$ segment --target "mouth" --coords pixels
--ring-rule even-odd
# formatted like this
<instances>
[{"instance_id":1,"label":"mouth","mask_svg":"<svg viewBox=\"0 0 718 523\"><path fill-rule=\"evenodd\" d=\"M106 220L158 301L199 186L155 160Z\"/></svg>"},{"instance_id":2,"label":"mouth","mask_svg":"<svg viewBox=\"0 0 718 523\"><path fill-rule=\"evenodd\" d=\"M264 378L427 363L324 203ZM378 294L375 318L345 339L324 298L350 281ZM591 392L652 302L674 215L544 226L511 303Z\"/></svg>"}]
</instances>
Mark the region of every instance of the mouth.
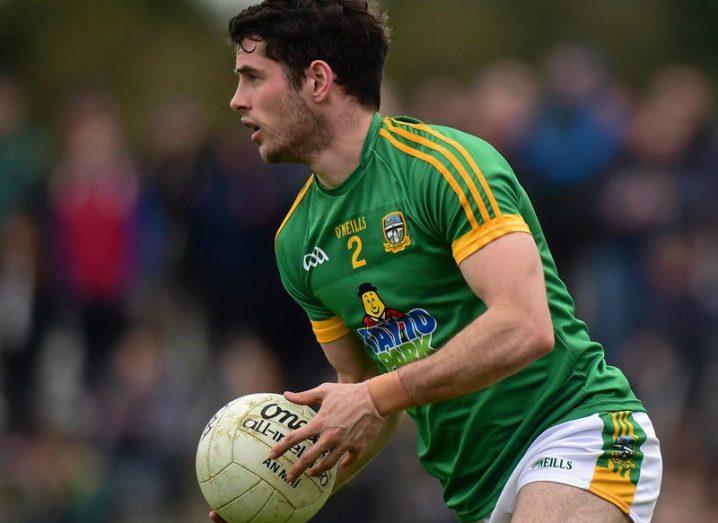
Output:
<instances>
[{"instance_id":1,"label":"mouth","mask_svg":"<svg viewBox=\"0 0 718 523\"><path fill-rule=\"evenodd\" d=\"M256 140L260 131L260 127L254 123L250 121L246 120L243 119L242 122L250 131L252 133L250 138L251 140L256 142L258 140Z\"/></svg>"}]
</instances>

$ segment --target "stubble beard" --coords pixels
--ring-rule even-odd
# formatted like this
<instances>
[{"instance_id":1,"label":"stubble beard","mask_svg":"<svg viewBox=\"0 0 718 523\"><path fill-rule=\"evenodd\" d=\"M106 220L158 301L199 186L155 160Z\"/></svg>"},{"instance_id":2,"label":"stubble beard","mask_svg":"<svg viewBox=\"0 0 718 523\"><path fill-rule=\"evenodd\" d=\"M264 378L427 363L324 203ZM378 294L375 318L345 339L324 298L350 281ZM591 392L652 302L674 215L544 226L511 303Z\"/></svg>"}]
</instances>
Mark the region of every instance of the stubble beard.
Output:
<instances>
[{"instance_id":1,"label":"stubble beard","mask_svg":"<svg viewBox=\"0 0 718 523\"><path fill-rule=\"evenodd\" d=\"M276 136L274 144L269 143L262 155L266 163L302 163L307 164L332 142L330 125L324 117L313 112L299 94L290 90L289 94L280 101L279 121L282 123L281 136Z\"/></svg>"}]
</instances>

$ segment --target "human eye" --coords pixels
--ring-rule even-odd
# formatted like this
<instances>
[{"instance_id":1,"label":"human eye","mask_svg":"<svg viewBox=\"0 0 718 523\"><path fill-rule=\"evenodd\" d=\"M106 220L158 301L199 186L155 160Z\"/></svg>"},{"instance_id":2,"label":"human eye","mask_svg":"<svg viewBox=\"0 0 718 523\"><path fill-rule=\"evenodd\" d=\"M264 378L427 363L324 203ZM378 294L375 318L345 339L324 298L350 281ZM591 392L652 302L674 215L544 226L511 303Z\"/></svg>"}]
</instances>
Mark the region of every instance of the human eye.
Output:
<instances>
[{"instance_id":1,"label":"human eye","mask_svg":"<svg viewBox=\"0 0 718 523\"><path fill-rule=\"evenodd\" d=\"M240 83L254 84L260 80L259 74L253 71L240 71Z\"/></svg>"}]
</instances>

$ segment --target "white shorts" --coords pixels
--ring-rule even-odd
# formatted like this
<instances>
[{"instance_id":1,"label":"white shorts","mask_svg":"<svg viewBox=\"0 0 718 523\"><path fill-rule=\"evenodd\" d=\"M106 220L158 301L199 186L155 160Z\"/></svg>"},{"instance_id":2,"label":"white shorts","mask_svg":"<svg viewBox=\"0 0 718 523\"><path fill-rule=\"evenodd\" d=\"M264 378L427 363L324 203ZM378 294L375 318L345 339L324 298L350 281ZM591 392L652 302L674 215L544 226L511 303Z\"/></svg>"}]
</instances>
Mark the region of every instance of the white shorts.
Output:
<instances>
[{"instance_id":1,"label":"white shorts","mask_svg":"<svg viewBox=\"0 0 718 523\"><path fill-rule=\"evenodd\" d=\"M644 413L633 413L624 411L597 414L563 423L547 429L532 443L504 486L494 510L489 519L489 523L501 523L508 522L514 509L519 491L525 485L532 482L545 481L571 485L591 492L617 506L636 523L650 522L659 492L662 475L662 462L659 443L649 417Z\"/></svg>"}]
</instances>

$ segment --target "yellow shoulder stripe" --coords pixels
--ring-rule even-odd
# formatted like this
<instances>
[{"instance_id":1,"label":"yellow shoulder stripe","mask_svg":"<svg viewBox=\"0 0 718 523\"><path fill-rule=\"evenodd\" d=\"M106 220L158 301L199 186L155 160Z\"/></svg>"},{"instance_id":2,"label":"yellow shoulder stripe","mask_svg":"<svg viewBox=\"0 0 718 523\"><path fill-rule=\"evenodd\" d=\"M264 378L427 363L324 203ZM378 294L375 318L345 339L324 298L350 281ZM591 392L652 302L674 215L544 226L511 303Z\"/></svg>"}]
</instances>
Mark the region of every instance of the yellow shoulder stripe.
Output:
<instances>
[{"instance_id":1,"label":"yellow shoulder stripe","mask_svg":"<svg viewBox=\"0 0 718 523\"><path fill-rule=\"evenodd\" d=\"M416 124L408 122L402 122L402 124L424 131L436 137L454 147L465 159L471 167L478 179L492 207L495 217L501 216L501 211L488 183L474 159L468 152L463 145L437 131L428 125L424 124Z\"/></svg>"},{"instance_id":2,"label":"yellow shoulder stripe","mask_svg":"<svg viewBox=\"0 0 718 523\"><path fill-rule=\"evenodd\" d=\"M388 117L384 121L389 130L409 140L420 144L442 154L453 166L459 173L466 184L477 205L484 222L488 222L490 217L483 200L474 182L465 168L459 161L454 154L441 145L434 142L422 136L419 136L404 129L394 126Z\"/></svg>"},{"instance_id":3,"label":"yellow shoulder stripe","mask_svg":"<svg viewBox=\"0 0 718 523\"><path fill-rule=\"evenodd\" d=\"M312 328L319 343L328 343L340 338L349 332L349 330L338 316L333 317L325 320L315 321L311 321Z\"/></svg>"},{"instance_id":4,"label":"yellow shoulder stripe","mask_svg":"<svg viewBox=\"0 0 718 523\"><path fill-rule=\"evenodd\" d=\"M411 147L399 141L387 130L382 128L379 132L381 136L390 142L396 148L410 155L420 159L428 163L438 170L446 180L459 198L460 203L464 210L472 229L478 229L479 225L463 190L458 184L448 169L438 160L434 157L419 150Z\"/></svg>"},{"instance_id":5,"label":"yellow shoulder stripe","mask_svg":"<svg viewBox=\"0 0 718 523\"><path fill-rule=\"evenodd\" d=\"M312 175L308 180L300 191L287 214L281 223L275 235L275 242L279 235L282 230L297 207L304 197L312 183L314 178Z\"/></svg>"},{"instance_id":6,"label":"yellow shoulder stripe","mask_svg":"<svg viewBox=\"0 0 718 523\"><path fill-rule=\"evenodd\" d=\"M470 231L452 242L452 253L457 265L470 255L477 251L492 241L509 233L516 232L532 233L521 215L513 215L505 214L500 216L482 224L479 229Z\"/></svg>"}]
</instances>

